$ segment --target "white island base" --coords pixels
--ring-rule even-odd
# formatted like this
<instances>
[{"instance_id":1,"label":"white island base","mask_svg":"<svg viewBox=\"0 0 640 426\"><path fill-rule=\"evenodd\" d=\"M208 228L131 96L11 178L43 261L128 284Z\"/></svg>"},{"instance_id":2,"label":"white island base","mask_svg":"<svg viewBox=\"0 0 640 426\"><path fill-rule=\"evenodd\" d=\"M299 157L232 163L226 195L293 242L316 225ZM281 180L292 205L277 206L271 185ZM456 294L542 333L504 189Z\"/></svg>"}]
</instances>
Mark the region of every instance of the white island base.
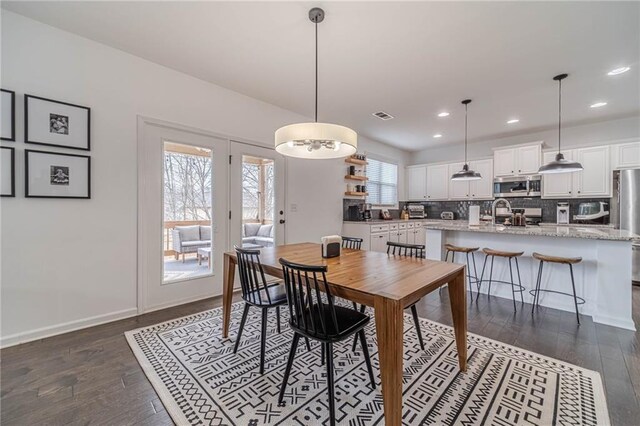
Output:
<instances>
[{"instance_id":1,"label":"white island base","mask_svg":"<svg viewBox=\"0 0 640 426\"><path fill-rule=\"evenodd\" d=\"M543 236L471 230L458 226L456 230L430 229L427 225L426 236L426 258L444 261L444 244L449 243L457 246L488 248L509 251L524 251L524 255L518 258L522 283L526 290L522 293L525 303L532 303L533 298L529 293L535 286L539 262L531 257L533 252L564 257L582 257L583 261L573 266L577 295L585 299L585 304L577 306L580 314L592 316L594 322L632 330L636 330L632 319L631 240L626 240L564 237L560 236ZM569 266L545 262L541 288L572 294ZM539 301L542 306L573 312L575 308L573 297L542 292ZM494 262L493 279L510 282L508 259L496 257ZM492 283L491 296L513 299L510 284ZM475 254L478 276L480 276L485 257L479 250ZM487 294L490 263L489 259L480 292ZM517 308L531 310L531 305L520 305L520 295L516 293ZM465 263L464 254L456 254L456 263ZM512 262L514 278L517 282L516 262Z\"/></svg>"}]
</instances>

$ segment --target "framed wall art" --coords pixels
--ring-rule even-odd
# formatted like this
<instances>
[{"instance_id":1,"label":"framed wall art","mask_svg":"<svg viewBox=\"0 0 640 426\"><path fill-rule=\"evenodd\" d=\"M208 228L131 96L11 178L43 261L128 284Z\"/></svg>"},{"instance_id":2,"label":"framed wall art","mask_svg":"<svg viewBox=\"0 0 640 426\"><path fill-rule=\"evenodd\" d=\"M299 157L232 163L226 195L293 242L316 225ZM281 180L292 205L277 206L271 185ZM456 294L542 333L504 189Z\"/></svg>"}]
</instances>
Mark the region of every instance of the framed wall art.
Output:
<instances>
[{"instance_id":1,"label":"framed wall art","mask_svg":"<svg viewBox=\"0 0 640 426\"><path fill-rule=\"evenodd\" d=\"M15 152L14 148L8 147L0 147L0 196L5 197L15 197Z\"/></svg>"},{"instance_id":2,"label":"framed wall art","mask_svg":"<svg viewBox=\"0 0 640 426\"><path fill-rule=\"evenodd\" d=\"M67 154L30 150L25 150L25 197L30 198L75 198L90 199L90 157L85 155Z\"/></svg>"},{"instance_id":3,"label":"framed wall art","mask_svg":"<svg viewBox=\"0 0 640 426\"><path fill-rule=\"evenodd\" d=\"M29 143L76 149L85 150L90 150L90 108L25 94L25 141Z\"/></svg>"},{"instance_id":4,"label":"framed wall art","mask_svg":"<svg viewBox=\"0 0 640 426\"><path fill-rule=\"evenodd\" d=\"M0 89L1 98L0 101L0 140L15 141L15 92L3 89Z\"/></svg>"}]
</instances>

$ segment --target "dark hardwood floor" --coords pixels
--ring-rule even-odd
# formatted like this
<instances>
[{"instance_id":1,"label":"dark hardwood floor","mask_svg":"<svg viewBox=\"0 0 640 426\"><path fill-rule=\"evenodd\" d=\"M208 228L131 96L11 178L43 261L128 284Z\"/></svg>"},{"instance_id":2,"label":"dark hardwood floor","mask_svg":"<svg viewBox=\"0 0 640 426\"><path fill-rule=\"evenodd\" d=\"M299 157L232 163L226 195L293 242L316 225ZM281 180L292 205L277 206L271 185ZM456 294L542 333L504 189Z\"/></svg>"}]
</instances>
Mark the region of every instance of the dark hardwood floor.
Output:
<instances>
[{"instance_id":1,"label":"dark hardwood floor","mask_svg":"<svg viewBox=\"0 0 640 426\"><path fill-rule=\"evenodd\" d=\"M1 425L71 424L128 425L155 425L172 424L171 419L138 364L123 335L125 331L220 306L221 298L213 298L193 303L1 350ZM573 313L543 308L532 318L529 305L524 305L514 316L511 300L495 298L488 299L485 295L470 305L468 311L469 331L487 337L600 372L603 377L611 419L614 425L636 425L640 423L640 338L637 333L595 324L587 317L581 317L582 325L578 326ZM422 317L450 325L451 321L447 292L443 291L441 296L436 292L424 298L417 307ZM640 288L633 289L633 307L636 326L640 330Z\"/></svg>"}]
</instances>

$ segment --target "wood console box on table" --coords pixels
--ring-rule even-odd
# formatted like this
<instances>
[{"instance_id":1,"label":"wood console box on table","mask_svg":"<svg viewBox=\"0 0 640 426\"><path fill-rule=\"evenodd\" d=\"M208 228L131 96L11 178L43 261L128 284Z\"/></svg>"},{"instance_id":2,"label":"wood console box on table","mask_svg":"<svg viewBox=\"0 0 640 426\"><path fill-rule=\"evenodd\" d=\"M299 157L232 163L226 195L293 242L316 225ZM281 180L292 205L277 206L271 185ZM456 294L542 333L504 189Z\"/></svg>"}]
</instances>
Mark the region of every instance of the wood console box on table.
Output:
<instances>
[{"instance_id":1,"label":"wood console box on table","mask_svg":"<svg viewBox=\"0 0 640 426\"><path fill-rule=\"evenodd\" d=\"M266 273L273 276L282 277L282 269L278 259L283 258L296 263L328 266L327 281L334 295L361 304L374 308L380 363L385 420L387 426L401 426L402 410L403 343L403 321L404 309L427 294L446 284L449 288L454 329L460 369L466 371L467 356L466 333L467 327L465 277L465 270L463 265L431 260L396 256L375 252L343 249L341 257L326 259L321 258L321 245L312 243L302 243L261 249L261 261ZM236 260L236 252L229 252L224 255L223 317L223 337L228 337L233 287L234 283Z\"/></svg>"}]
</instances>

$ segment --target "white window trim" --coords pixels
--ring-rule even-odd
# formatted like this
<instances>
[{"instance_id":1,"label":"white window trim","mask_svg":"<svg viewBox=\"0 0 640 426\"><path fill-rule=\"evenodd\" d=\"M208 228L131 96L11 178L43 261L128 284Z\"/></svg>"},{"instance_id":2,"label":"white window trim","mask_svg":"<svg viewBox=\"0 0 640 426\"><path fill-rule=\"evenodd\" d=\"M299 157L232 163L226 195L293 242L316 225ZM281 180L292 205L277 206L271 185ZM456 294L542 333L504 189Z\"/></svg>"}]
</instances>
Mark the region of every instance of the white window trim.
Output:
<instances>
[{"instance_id":1,"label":"white window trim","mask_svg":"<svg viewBox=\"0 0 640 426\"><path fill-rule=\"evenodd\" d=\"M400 196L399 192L400 178L400 165L397 160L392 159L374 154L366 153L367 159L372 159L378 161L387 163L392 164L396 166L396 199L395 204L391 205L371 204L373 209L399 209L399 200ZM366 203L366 196L365 201Z\"/></svg>"}]
</instances>

